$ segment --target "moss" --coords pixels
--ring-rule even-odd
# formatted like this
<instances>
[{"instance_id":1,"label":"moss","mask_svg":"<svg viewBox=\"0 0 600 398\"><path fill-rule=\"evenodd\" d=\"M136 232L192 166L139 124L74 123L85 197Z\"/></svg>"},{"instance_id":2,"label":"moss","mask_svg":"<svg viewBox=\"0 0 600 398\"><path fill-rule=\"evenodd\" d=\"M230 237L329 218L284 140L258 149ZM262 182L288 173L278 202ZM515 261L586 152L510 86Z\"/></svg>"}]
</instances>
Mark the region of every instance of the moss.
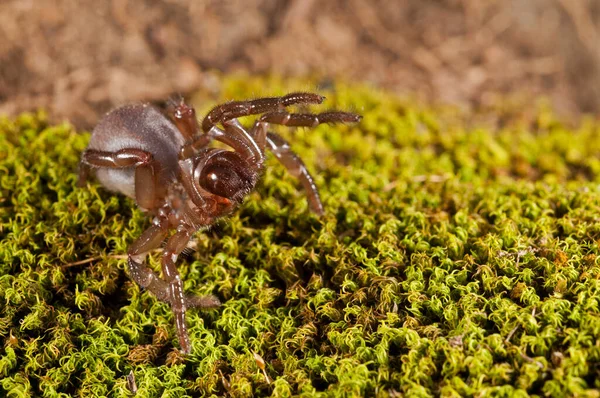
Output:
<instances>
[{"instance_id":1,"label":"moss","mask_svg":"<svg viewBox=\"0 0 600 398\"><path fill-rule=\"evenodd\" d=\"M358 126L321 126L314 130L283 131L314 173L327 211L322 220L311 215L295 180L270 156L261 186L234 216L197 236L197 250L179 265L187 291L217 294L225 304L216 312L189 312L193 354L184 358L177 352L171 310L128 279L122 254L149 222L131 200L111 194L93 182L85 189L75 188L77 161L90 135L78 133L67 124L50 126L42 113L0 120L0 336L3 340L0 362L0 387L8 397L130 396L126 376L133 371L140 396L261 395L351 396L598 395L600 388L600 287L599 242L600 124L588 119L573 127L560 122L544 105L521 108L505 104L469 113L443 106L429 107L362 86L336 85L324 90L330 107L358 110L365 118ZM239 78L224 79L218 99L199 92L196 100L200 113L218 101L311 88L310 82Z\"/></svg>"}]
</instances>

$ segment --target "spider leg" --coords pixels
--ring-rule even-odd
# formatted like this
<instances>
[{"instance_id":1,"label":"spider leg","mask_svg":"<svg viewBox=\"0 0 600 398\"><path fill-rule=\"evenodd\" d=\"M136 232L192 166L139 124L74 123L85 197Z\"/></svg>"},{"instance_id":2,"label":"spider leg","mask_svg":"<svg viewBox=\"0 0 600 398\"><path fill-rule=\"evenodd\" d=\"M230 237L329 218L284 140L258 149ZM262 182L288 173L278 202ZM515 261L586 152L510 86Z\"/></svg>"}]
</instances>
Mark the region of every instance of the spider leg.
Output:
<instances>
[{"instance_id":1,"label":"spider leg","mask_svg":"<svg viewBox=\"0 0 600 398\"><path fill-rule=\"evenodd\" d=\"M260 121L256 121L252 128L249 131L250 136L251 136L256 144L263 153L265 149L266 145L268 129L269 125L267 122L263 122L259 120Z\"/></svg>"},{"instance_id":2,"label":"spider leg","mask_svg":"<svg viewBox=\"0 0 600 398\"><path fill-rule=\"evenodd\" d=\"M88 180L91 169L91 167L85 163L81 162L79 166L79 176L77 184L78 187L84 187L87 180Z\"/></svg>"},{"instance_id":3,"label":"spider leg","mask_svg":"<svg viewBox=\"0 0 600 398\"><path fill-rule=\"evenodd\" d=\"M169 293L171 307L173 311L179 340L182 352L189 353L191 349L185 316L186 311L188 307L214 308L220 305L219 300L213 296L193 296L185 295L183 288L183 284L176 266L176 262L179 255L186 247L193 233L193 229L180 228L177 233L170 237L163 252L162 259L162 268L164 280L169 285Z\"/></svg>"},{"instance_id":4,"label":"spider leg","mask_svg":"<svg viewBox=\"0 0 600 398\"><path fill-rule=\"evenodd\" d=\"M267 113L260 117L260 121L275 124L283 125L291 127L315 127L320 124L327 123L351 123L361 121L361 116L352 113L336 111L327 112L316 114L308 114L289 113L284 110L281 111Z\"/></svg>"},{"instance_id":5,"label":"spider leg","mask_svg":"<svg viewBox=\"0 0 600 398\"><path fill-rule=\"evenodd\" d=\"M323 102L324 97L313 93L293 93L280 97L274 97L262 98L246 101L233 101L219 105L212 109L204 118L201 125L203 131L207 132L215 125L222 122L240 117L278 111L295 104L319 104Z\"/></svg>"},{"instance_id":6,"label":"spider leg","mask_svg":"<svg viewBox=\"0 0 600 398\"><path fill-rule=\"evenodd\" d=\"M80 171L80 182L84 182L91 167L101 168L122 169L122 168L135 167L135 199L140 206L145 209L154 209L158 203L157 186L157 165L151 153L143 150L132 148L127 148L114 152L109 152L90 149L86 150L82 155Z\"/></svg>"},{"instance_id":7,"label":"spider leg","mask_svg":"<svg viewBox=\"0 0 600 398\"><path fill-rule=\"evenodd\" d=\"M225 129L225 135L218 139L222 142L226 143L238 152L255 166L260 167L264 160L264 144L262 149L251 134L250 135L237 119L231 119L223 122ZM211 130L215 129L217 127L213 127Z\"/></svg>"},{"instance_id":8,"label":"spider leg","mask_svg":"<svg viewBox=\"0 0 600 398\"><path fill-rule=\"evenodd\" d=\"M299 179L306 192L309 205L312 211L318 215L324 215L323 207L317 187L313 179L301 158L291 150L288 142L280 136L274 133L267 133L266 141L269 148L280 162L284 165L291 174Z\"/></svg>"},{"instance_id":9,"label":"spider leg","mask_svg":"<svg viewBox=\"0 0 600 398\"><path fill-rule=\"evenodd\" d=\"M194 155L199 150L209 145L213 140L217 140L228 145L248 159L254 159L263 160L263 150L259 149L256 143L240 123L236 119L226 120L222 120L225 127L226 133L215 126L213 126L203 134L199 136L199 128L194 108L185 104L182 98L179 103L171 103L166 111L188 142L180 151L180 159L184 159Z\"/></svg>"},{"instance_id":10,"label":"spider leg","mask_svg":"<svg viewBox=\"0 0 600 398\"><path fill-rule=\"evenodd\" d=\"M264 159L264 150L266 143L266 126L255 128L259 132L265 130L254 139L246 131L237 120L238 117L253 115L264 113L271 114L277 114L286 107L297 104L321 104L325 97L312 93L292 93L281 97L269 97L246 101L233 101L216 106L206 115L201 124L202 129L205 133L182 147L179 157L183 159L193 156L198 150L207 146L215 139L228 145L256 164L261 164ZM188 131L193 131L195 136L198 129L193 109L182 103L174 107L171 111L172 118L185 136L189 135ZM215 126L220 123L225 127L225 133ZM331 120L335 121L345 121L343 120Z\"/></svg>"},{"instance_id":11,"label":"spider leg","mask_svg":"<svg viewBox=\"0 0 600 398\"><path fill-rule=\"evenodd\" d=\"M217 126L213 126L208 132L202 135L193 142L183 147L180 153L180 159L184 159L193 156L200 149L205 147L214 140L221 142L229 146L255 166L260 167L264 159L264 145L262 149L236 118L222 122L226 130L220 130Z\"/></svg>"},{"instance_id":12,"label":"spider leg","mask_svg":"<svg viewBox=\"0 0 600 398\"><path fill-rule=\"evenodd\" d=\"M313 179L302 160L291 149L288 142L280 136L271 132L267 132L268 124L276 124L289 126L308 127L314 127L321 123L358 122L361 118L360 116L352 113L335 111L316 114L299 114L289 113L284 110L280 110L274 112L266 113L258 120L250 131L250 135L252 136L259 146L264 142L277 158L288 170L293 175L299 179L307 194L309 205L312 211L319 215L324 213L323 208L318 191Z\"/></svg>"},{"instance_id":13,"label":"spider leg","mask_svg":"<svg viewBox=\"0 0 600 398\"><path fill-rule=\"evenodd\" d=\"M143 263L144 259L150 251L159 247L167 234L167 229L163 226L157 225L153 225L146 230L130 247L128 251L128 260L129 272L133 280L142 287L147 289L153 293L159 300L171 303L171 299L169 295L170 289L170 285L159 277L157 274ZM219 300L213 295L201 296L185 294L186 307L191 308L214 308L220 305Z\"/></svg>"},{"instance_id":14,"label":"spider leg","mask_svg":"<svg viewBox=\"0 0 600 398\"><path fill-rule=\"evenodd\" d=\"M189 242L192 232L181 230L170 237L162 254L162 267L164 280L159 278L157 274L145 265L144 261L148 253L159 246L165 238L168 232L168 221L166 217L157 217L152 225L130 247L128 251L128 260L129 272L133 280L142 287L147 289L159 299L170 304L174 313L179 342L180 342L182 352L189 353L191 348L185 320L185 313L188 308L198 307L203 308L214 308L220 305L219 299L211 295L203 296L186 295L183 290L183 285L175 264L179 255Z\"/></svg>"},{"instance_id":15,"label":"spider leg","mask_svg":"<svg viewBox=\"0 0 600 398\"><path fill-rule=\"evenodd\" d=\"M245 159L251 159L260 158L261 154L256 144L237 120L232 120L224 123L226 132L214 126L207 132L199 136L198 138L182 147L179 153L179 159L186 159L196 154L201 149L206 147L214 140L219 141L229 146L242 155Z\"/></svg>"},{"instance_id":16,"label":"spider leg","mask_svg":"<svg viewBox=\"0 0 600 398\"><path fill-rule=\"evenodd\" d=\"M186 144L180 149L179 156L180 159L186 159L196 154L201 149L209 145L215 137L215 132L209 132L200 135L200 131L196 115L195 109L184 102L183 97L179 101L171 100L166 110L167 114L176 126L186 140Z\"/></svg>"},{"instance_id":17,"label":"spider leg","mask_svg":"<svg viewBox=\"0 0 600 398\"><path fill-rule=\"evenodd\" d=\"M155 295L160 301L170 302L170 292L168 284L159 278L157 274L145 265L144 261L148 253L152 250L159 247L166 236L168 232L168 224L166 218L155 218L154 224L144 231L140 237L128 248L128 267L131 278L143 288L147 289Z\"/></svg>"}]
</instances>

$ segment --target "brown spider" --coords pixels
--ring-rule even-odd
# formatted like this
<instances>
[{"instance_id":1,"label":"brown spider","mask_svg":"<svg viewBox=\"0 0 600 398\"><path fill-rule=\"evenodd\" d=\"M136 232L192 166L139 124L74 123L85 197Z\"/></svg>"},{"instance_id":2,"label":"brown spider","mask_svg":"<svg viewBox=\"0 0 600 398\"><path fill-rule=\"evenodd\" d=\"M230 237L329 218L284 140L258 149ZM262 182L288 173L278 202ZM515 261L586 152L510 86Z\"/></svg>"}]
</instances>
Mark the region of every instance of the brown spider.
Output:
<instances>
[{"instance_id":1,"label":"brown spider","mask_svg":"<svg viewBox=\"0 0 600 398\"><path fill-rule=\"evenodd\" d=\"M93 130L89 146L82 154L79 185L84 184L91 169L97 169L96 176L105 187L133 198L142 209L154 216L153 223L128 249L128 267L132 279L153 293L157 298L170 304L174 314L181 350L187 354L191 350L185 318L186 309L192 307L213 308L221 304L215 296L196 296L185 294L176 265L177 257L185 248L195 232L212 224L219 218L231 213L255 187L263 167L266 148L270 149L291 174L299 178L306 192L311 210L320 215L324 213L316 186L304 164L281 136L268 131L269 124L314 127L320 123L357 122L361 117L351 113L333 111L317 114L289 114L284 108L296 104L321 104L325 97L311 93L293 93L280 97L230 102L214 107L202 121L200 131L194 109L183 102L172 104L167 109L168 117L155 107L147 104L136 104L123 106L108 113ZM176 230L168 239L162 253L162 279L143 263L149 251L161 246L171 230ZM263 114L249 130L243 127L237 117ZM208 147L214 139L231 147L233 151Z\"/></svg>"}]
</instances>

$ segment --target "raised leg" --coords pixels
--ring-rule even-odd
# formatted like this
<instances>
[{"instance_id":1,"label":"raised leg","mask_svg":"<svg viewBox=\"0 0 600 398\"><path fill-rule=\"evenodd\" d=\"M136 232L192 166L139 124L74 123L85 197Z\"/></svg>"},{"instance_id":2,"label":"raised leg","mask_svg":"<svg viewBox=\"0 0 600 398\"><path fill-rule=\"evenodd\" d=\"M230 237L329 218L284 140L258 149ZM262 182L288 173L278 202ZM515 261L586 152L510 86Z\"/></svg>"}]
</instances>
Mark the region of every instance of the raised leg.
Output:
<instances>
[{"instance_id":1,"label":"raised leg","mask_svg":"<svg viewBox=\"0 0 600 398\"><path fill-rule=\"evenodd\" d=\"M220 140L230 146L250 162L258 166L262 165L264 158L264 144L261 149L255 140L245 129L237 119L232 119L224 122L223 123L225 127L225 135Z\"/></svg>"},{"instance_id":2,"label":"raised leg","mask_svg":"<svg viewBox=\"0 0 600 398\"><path fill-rule=\"evenodd\" d=\"M280 124L290 126L315 126L321 123L356 122L360 120L360 116L351 113L341 112L327 112L319 114L291 114L285 111L286 107L296 104L321 104L325 97L312 93L292 93L281 97L272 97L246 101L234 101L219 105L212 109L203 120L201 126L205 134L199 136L184 146L180 152L180 158L185 159L194 155L198 150L207 146L213 140L218 140L230 146L246 158L251 160L255 163L262 163L266 141L267 123ZM191 131L195 136L197 128L195 116L191 107L182 103L172 107L171 116L181 131ZM249 134L235 118L259 114L267 112L255 125ZM225 127L225 133L215 126L220 123Z\"/></svg>"},{"instance_id":3,"label":"raised leg","mask_svg":"<svg viewBox=\"0 0 600 398\"><path fill-rule=\"evenodd\" d=\"M185 159L191 157L199 150L209 145L214 140L219 141L229 146L251 163L257 165L263 164L264 156L264 143L261 149L258 144L239 122L236 118L223 122L225 132L214 125L207 133L200 136L194 141L182 147L179 156L180 159Z\"/></svg>"},{"instance_id":4,"label":"raised leg","mask_svg":"<svg viewBox=\"0 0 600 398\"><path fill-rule=\"evenodd\" d=\"M215 125L224 121L244 116L253 115L269 112L274 112L295 104L319 104L323 102L324 97L313 93L293 93L280 97L275 97L263 98L246 101L232 101L215 107L207 114L202 123L202 127L203 131L207 132Z\"/></svg>"},{"instance_id":5,"label":"raised leg","mask_svg":"<svg viewBox=\"0 0 600 398\"><path fill-rule=\"evenodd\" d=\"M135 191L136 201L140 207L147 209L154 209L157 204L157 187L156 178L157 166L151 153L139 149L131 148L127 148L115 152L97 151L99 150L89 149L84 152L82 156L80 172L80 181L85 180L90 167L119 169L122 168L135 167Z\"/></svg>"},{"instance_id":6,"label":"raised leg","mask_svg":"<svg viewBox=\"0 0 600 398\"><path fill-rule=\"evenodd\" d=\"M233 119L224 123L226 130L225 132L214 125L207 133L201 135L191 142L182 147L179 153L179 159L186 159L193 156L201 149L206 147L214 140L219 141L229 146L239 153L245 158L250 160L262 157L262 152L258 149L256 144L237 120Z\"/></svg>"},{"instance_id":7,"label":"raised leg","mask_svg":"<svg viewBox=\"0 0 600 398\"><path fill-rule=\"evenodd\" d=\"M278 135L273 133L268 133L266 141L269 148L277 158L287 169L291 174L299 179L305 190L307 195L309 205L312 211L318 215L324 215L324 210L320 198L317 187L313 179L302 160L292 151L287 141Z\"/></svg>"},{"instance_id":8,"label":"raised leg","mask_svg":"<svg viewBox=\"0 0 600 398\"><path fill-rule=\"evenodd\" d=\"M268 124L276 124L285 125L290 127L295 126L315 127L319 124L326 123L347 123L358 122L361 118L360 116L352 113L335 111L316 114L299 114L289 113L283 110L264 114L248 133L237 119L230 119L222 122L225 127L225 133L214 133L221 130L214 126L209 131L214 138L230 146L249 160L256 164L261 164L264 160L264 147L265 149Z\"/></svg>"},{"instance_id":9,"label":"raised leg","mask_svg":"<svg viewBox=\"0 0 600 398\"><path fill-rule=\"evenodd\" d=\"M260 117L260 121L269 123L283 125L291 127L293 126L302 127L315 127L320 124L327 123L352 123L360 121L361 116L352 113L335 111L316 114L301 114L289 113L285 111L278 111L276 112L267 113Z\"/></svg>"},{"instance_id":10,"label":"raised leg","mask_svg":"<svg viewBox=\"0 0 600 398\"><path fill-rule=\"evenodd\" d=\"M268 131L269 123L258 120L255 123L253 127L249 130L249 134L253 139L256 144L263 153L266 147L266 140Z\"/></svg>"}]
</instances>

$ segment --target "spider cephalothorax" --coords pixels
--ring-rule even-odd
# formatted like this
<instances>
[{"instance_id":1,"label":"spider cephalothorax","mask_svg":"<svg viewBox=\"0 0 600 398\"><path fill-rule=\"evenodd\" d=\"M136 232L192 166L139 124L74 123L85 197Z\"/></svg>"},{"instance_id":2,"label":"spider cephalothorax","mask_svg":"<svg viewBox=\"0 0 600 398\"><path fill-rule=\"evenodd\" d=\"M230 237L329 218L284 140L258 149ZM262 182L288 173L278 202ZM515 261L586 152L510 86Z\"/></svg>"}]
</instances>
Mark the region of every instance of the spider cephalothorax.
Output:
<instances>
[{"instance_id":1,"label":"spider cephalothorax","mask_svg":"<svg viewBox=\"0 0 600 398\"><path fill-rule=\"evenodd\" d=\"M212 194L223 197L228 198L236 203L241 203L243 199L249 192L253 190L256 184L258 175L252 168L250 164L241 157L238 153L225 150L214 149L208 151L200 156L197 156L198 162L194 171L194 179L201 188Z\"/></svg>"},{"instance_id":2,"label":"spider cephalothorax","mask_svg":"<svg viewBox=\"0 0 600 398\"><path fill-rule=\"evenodd\" d=\"M284 108L296 104L320 104L325 98L314 93L293 93L286 96L224 103L212 109L198 126L194 109L182 102L171 104L166 115L153 106L146 104L127 105L116 109L106 115L93 131L89 146L82 156L80 174L80 184L84 183L91 168L95 168L98 180L108 188L134 198L140 207L154 216L153 223L128 249L128 262L130 275L138 284L172 305L182 352L189 353L191 348L185 318L186 309L190 307L211 308L220 305L219 300L213 296L195 296L185 294L175 263L195 232L212 224L219 218L232 212L255 187L263 167L265 150L269 149L292 174L299 178L307 193L310 209L320 215L323 211L317 189L304 164L282 137L268 130L269 124L312 127L321 123L356 122L361 118L356 114L335 111L318 114L289 114ZM143 263L148 252L159 247L168 236L161 260L163 274L162 279ZM263 114L249 130L238 122L238 117ZM208 145L214 140L224 143L233 150L213 148Z\"/></svg>"}]
</instances>

